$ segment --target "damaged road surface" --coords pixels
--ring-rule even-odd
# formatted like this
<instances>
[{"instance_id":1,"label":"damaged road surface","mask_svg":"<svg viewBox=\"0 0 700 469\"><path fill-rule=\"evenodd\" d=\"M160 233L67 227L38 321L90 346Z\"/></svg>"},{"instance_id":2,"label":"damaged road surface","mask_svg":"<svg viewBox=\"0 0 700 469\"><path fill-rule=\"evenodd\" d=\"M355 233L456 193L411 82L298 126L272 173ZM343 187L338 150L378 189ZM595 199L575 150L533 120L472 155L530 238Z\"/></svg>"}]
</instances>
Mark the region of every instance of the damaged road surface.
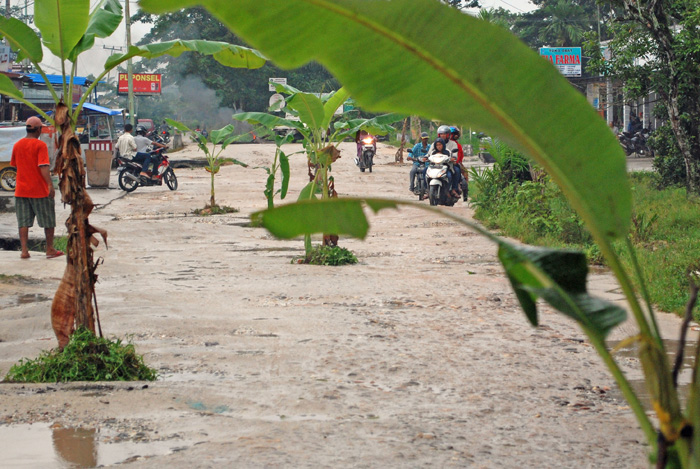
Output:
<instances>
[{"instance_id":1,"label":"damaged road surface","mask_svg":"<svg viewBox=\"0 0 700 469\"><path fill-rule=\"evenodd\" d=\"M529 327L489 242L449 221L418 210L385 211L371 218L371 231L365 242L341 238L340 245L354 251L360 262L354 266L326 267L290 264L292 258L303 253L303 240L280 241L247 223L249 213L264 208L265 171L226 165L216 177L216 200L241 212L200 218L191 213L209 201L209 174L201 168L177 169L178 191L153 186L125 195L119 189L90 189L97 206L90 219L110 232L110 250L99 247L94 255L104 257L96 289L102 327L108 336L129 337L161 378L151 383L0 384L0 439L5 442L32 439L55 461L69 459L68 453L91 453L84 466L119 464L126 467L553 467L647 468L646 446L632 414L591 346L573 323L544 307L539 329ZM17 251L0 251L0 371L3 377L14 363L56 346L48 309L65 265L38 255L22 262ZM333 166L336 189L341 196L373 195L415 199L407 190L409 165L393 165L394 149L380 144L373 173L359 173L353 164L354 144L341 144L342 156ZM254 166L270 165L275 145L232 145L223 153ZM307 180L304 156L293 157L289 201L295 200ZM620 299L610 275L598 274L590 282L599 295ZM0 213L3 237L15 231L14 213ZM173 160L198 158L195 146L173 154ZM612 333L617 341L635 333L629 324ZM622 368L633 374L638 368L634 358L622 358ZM461 202L449 210L471 217L471 210ZM67 210L58 205L58 220L65 220ZM675 318L665 318L674 335ZM66 441L83 449L65 450Z\"/></svg>"}]
</instances>

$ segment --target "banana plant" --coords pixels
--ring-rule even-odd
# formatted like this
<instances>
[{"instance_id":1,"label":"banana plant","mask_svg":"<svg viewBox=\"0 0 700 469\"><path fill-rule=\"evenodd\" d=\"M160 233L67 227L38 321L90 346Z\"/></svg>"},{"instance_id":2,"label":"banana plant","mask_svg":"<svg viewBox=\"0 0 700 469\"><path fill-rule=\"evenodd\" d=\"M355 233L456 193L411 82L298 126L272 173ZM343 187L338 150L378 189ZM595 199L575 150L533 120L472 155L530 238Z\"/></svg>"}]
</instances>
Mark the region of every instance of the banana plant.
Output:
<instances>
[{"instance_id":1,"label":"banana plant","mask_svg":"<svg viewBox=\"0 0 700 469\"><path fill-rule=\"evenodd\" d=\"M353 136L362 128L375 135L382 135L394 130L389 124L401 119L403 117L396 114L388 114L369 119L344 119L343 116L333 122L336 111L349 97L347 90L342 88L332 93L324 100L315 94L302 92L295 88L285 84L276 84L277 92L286 94L285 107L291 118L283 118L275 114L255 112L235 114L232 118L256 125L261 125L271 130L281 126L294 129L303 137L303 145L307 156L310 182L300 193L299 200L308 200L320 194L323 200L336 196L334 180L329 174L333 163L341 156L337 147L345 138ZM324 245L337 243L337 235L323 234ZM310 257L312 248L310 234L305 239L305 249L307 261Z\"/></svg>"},{"instance_id":2,"label":"banana plant","mask_svg":"<svg viewBox=\"0 0 700 469\"><path fill-rule=\"evenodd\" d=\"M204 153L207 160L207 166L205 166L205 170L210 173L211 178L210 191L210 202L209 207L213 209L217 207L215 196L215 175L219 172L221 165L221 161L220 154L225 150L228 145L241 138L233 134L234 130L234 126L230 124L220 129L211 131L207 136L200 132L194 131L182 123L168 118L165 118L167 123L183 133L189 133L192 139ZM231 159L233 163L244 167L248 167L248 165L236 159Z\"/></svg>"},{"instance_id":3,"label":"banana plant","mask_svg":"<svg viewBox=\"0 0 700 469\"><path fill-rule=\"evenodd\" d=\"M95 38L107 38L115 32L123 19L122 8L118 0L102 0L90 11L90 0L35 0L34 5L36 31L15 18L0 18L0 35L18 54L18 60L28 59L42 77L56 104L56 112L51 116L24 98L23 93L15 87L7 76L0 74L0 93L21 101L57 128L59 135L57 156L54 171L59 177L59 185L63 202L71 206L71 213L66 223L68 233L67 266L52 305L52 324L61 350L68 342L69 337L77 327L83 326L95 333L95 317L99 328L95 295L96 263L93 259L93 245L98 244L93 235L100 234L106 240L106 232L91 225L87 219L94 206L86 190L85 175L79 142L74 132L76 122L84 103L100 80L118 66L133 57L152 58L166 54L174 56L190 51L213 56L219 62L230 67L260 68L267 60L255 50L220 42L176 40L142 46L132 46L125 53L111 56L104 64L104 70L87 89L78 103L71 102L74 79L81 54L93 47ZM43 47L60 60L63 79L59 89L51 84L41 64L44 59Z\"/></svg>"},{"instance_id":4,"label":"banana plant","mask_svg":"<svg viewBox=\"0 0 700 469\"><path fill-rule=\"evenodd\" d=\"M552 67L507 30L472 17L433 0L392 1L380 0L286 0L283 11L276 0L241 0L226 2L219 0L142 0L142 6L154 13L201 5L281 68L294 68L314 60L325 66L364 109L380 112L396 112L478 128L520 150L544 168L582 218L619 283L640 333L632 339L639 344L640 359L658 424L656 429L601 338L624 317L620 310L585 294L583 255L547 249L525 250L498 241L500 259L530 322L537 323L535 297L540 297L581 325L616 380L635 415L659 467L670 465L700 469L700 359L695 358L694 373L686 408L682 408L661 337L639 268L626 271L612 243L619 239L634 255L630 242L625 243L631 220L631 193L624 154L608 128L583 97ZM362 237L367 223L360 200L305 200L258 215L271 232L281 237L329 232ZM397 206L397 201L365 200L374 209ZM431 24L441 34L425 34L421 24ZM642 287L636 291L632 278ZM486 237L490 234L472 225ZM371 61L364 56L372 50Z\"/></svg>"}]
</instances>

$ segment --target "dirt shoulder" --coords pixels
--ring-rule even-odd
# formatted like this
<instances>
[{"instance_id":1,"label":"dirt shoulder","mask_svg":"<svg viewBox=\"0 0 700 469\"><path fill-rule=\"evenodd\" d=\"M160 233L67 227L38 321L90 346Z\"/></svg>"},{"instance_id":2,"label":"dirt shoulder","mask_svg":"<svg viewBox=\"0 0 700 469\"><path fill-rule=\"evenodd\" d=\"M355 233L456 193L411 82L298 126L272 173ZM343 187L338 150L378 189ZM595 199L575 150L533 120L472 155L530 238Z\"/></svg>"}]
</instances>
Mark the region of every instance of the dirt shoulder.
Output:
<instances>
[{"instance_id":1,"label":"dirt shoulder","mask_svg":"<svg viewBox=\"0 0 700 469\"><path fill-rule=\"evenodd\" d=\"M247 227L247 215L264 207L265 171L226 165L216 180L216 201L240 209L238 214L197 218L189 213L209 201L209 178L204 169L178 169L179 189L173 193L164 187L142 188L126 196L117 189L91 191L99 205L90 221L109 231L109 249L97 249L106 262L99 269L98 297L102 327L108 336L130 337L162 378L153 383L98 384L0 385L0 424L8 426L40 421L62 427L94 428L100 452L128 441L136 445L139 458L123 456L132 467L446 467L646 467L646 446L629 408L616 395L613 381L577 326L544 306L540 328L531 328L520 309L489 242L450 221L419 210L386 211L371 217L371 232L365 241L342 239L341 244L357 253L359 265L336 268L289 264L292 257L303 253L302 240L279 241L262 229ZM0 281L0 372L4 375L13 363L55 346L49 320L50 301L64 269L64 261L44 259L40 252L23 262L16 252L0 251L1 273L24 277ZM407 189L409 166L392 165L394 149L380 145L374 173L360 173L352 162L353 144L342 145L343 156L332 168L339 194L413 198ZM274 145L231 145L226 153L255 167L270 164ZM289 200L294 200L306 182L305 157L293 155ZM620 297L610 275L597 275L590 281L597 291L612 299ZM471 210L462 203L450 210L470 218ZM0 225L14 227L13 215L0 214ZM614 333L618 339L634 332L630 325ZM678 326L674 317L662 319L671 332ZM174 158L200 156L189 147ZM637 365L631 358L623 364L631 372Z\"/></svg>"}]
</instances>

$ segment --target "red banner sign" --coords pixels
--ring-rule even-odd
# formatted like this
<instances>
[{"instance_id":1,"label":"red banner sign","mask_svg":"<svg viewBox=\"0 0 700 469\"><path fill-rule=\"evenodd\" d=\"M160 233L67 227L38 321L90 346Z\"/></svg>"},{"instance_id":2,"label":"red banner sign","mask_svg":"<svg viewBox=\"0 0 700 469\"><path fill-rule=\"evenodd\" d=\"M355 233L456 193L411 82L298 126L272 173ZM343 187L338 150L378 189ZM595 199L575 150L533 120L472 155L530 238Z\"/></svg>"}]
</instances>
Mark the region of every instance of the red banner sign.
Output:
<instances>
[{"instance_id":1,"label":"red banner sign","mask_svg":"<svg viewBox=\"0 0 700 469\"><path fill-rule=\"evenodd\" d=\"M151 74L135 73L132 74L133 88L133 92L137 94L161 94L161 74ZM118 92L121 94L128 93L128 73L119 73Z\"/></svg>"}]
</instances>

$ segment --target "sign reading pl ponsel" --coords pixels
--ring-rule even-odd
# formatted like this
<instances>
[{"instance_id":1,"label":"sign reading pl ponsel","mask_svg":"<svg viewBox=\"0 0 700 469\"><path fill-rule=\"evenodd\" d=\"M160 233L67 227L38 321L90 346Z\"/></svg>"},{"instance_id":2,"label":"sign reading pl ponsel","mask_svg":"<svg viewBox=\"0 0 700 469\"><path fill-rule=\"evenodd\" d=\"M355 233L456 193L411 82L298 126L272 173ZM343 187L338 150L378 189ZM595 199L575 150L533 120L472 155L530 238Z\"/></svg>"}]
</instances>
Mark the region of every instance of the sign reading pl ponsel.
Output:
<instances>
[{"instance_id":1,"label":"sign reading pl ponsel","mask_svg":"<svg viewBox=\"0 0 700 469\"><path fill-rule=\"evenodd\" d=\"M278 84L287 84L287 78L269 78L269 91L276 91L275 85Z\"/></svg>"},{"instance_id":2,"label":"sign reading pl ponsel","mask_svg":"<svg viewBox=\"0 0 700 469\"><path fill-rule=\"evenodd\" d=\"M541 56L551 62L564 76L575 77L580 77L582 69L581 65L582 61L581 51L581 47L544 47L539 49Z\"/></svg>"},{"instance_id":3,"label":"sign reading pl ponsel","mask_svg":"<svg viewBox=\"0 0 700 469\"><path fill-rule=\"evenodd\" d=\"M134 93L141 94L161 94L161 74L132 73L133 89ZM120 94L128 93L128 73L119 73L118 92Z\"/></svg>"}]
</instances>

